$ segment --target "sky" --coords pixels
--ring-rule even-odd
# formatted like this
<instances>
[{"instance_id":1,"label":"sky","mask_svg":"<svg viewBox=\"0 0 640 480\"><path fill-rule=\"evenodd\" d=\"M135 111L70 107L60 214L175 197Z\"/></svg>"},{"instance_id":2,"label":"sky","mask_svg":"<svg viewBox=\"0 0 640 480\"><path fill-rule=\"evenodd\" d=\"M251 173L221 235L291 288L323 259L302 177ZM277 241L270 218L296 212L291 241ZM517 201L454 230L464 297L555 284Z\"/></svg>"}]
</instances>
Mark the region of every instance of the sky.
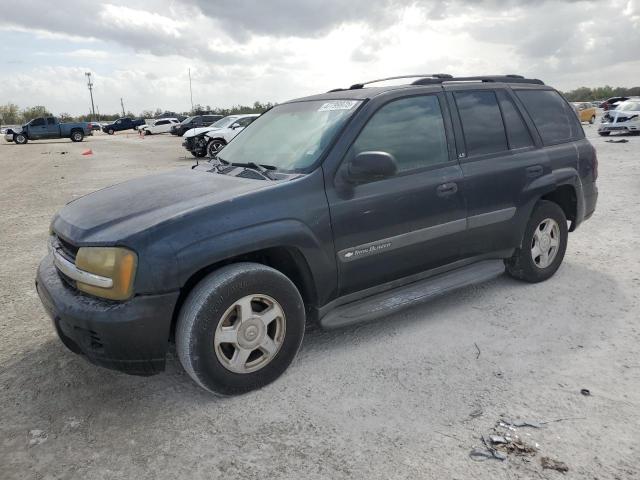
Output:
<instances>
[{"instance_id":1,"label":"sky","mask_svg":"<svg viewBox=\"0 0 640 480\"><path fill-rule=\"evenodd\" d=\"M11 101L22 107L42 104L54 113L86 114L91 107L84 72L93 74L95 104L101 113L118 113L122 96L126 109L136 113L155 108L180 112L191 110L188 72L191 68L194 104L224 107L255 102L278 102L372 79L396 75L438 73L465 75L516 73L540 79L562 91L584 86L640 86L640 0L563 1L489 0L405 1L395 0L181 0L94 1L0 0L0 105Z\"/></svg>"}]
</instances>

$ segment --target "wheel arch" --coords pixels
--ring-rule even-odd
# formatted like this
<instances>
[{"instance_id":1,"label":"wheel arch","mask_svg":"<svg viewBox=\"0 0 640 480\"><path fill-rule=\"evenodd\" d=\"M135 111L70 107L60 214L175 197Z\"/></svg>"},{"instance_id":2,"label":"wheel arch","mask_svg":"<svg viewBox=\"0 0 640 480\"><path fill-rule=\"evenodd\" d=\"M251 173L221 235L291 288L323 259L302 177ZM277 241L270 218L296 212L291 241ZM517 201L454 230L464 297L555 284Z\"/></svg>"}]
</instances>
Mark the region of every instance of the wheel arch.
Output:
<instances>
[{"instance_id":1,"label":"wheel arch","mask_svg":"<svg viewBox=\"0 0 640 480\"><path fill-rule=\"evenodd\" d=\"M570 231L575 230L576 222L578 215L578 198L576 188L570 184L562 184L552 191L544 195L539 199L550 201L557 204L563 211L566 217L571 223Z\"/></svg>"},{"instance_id":2,"label":"wheel arch","mask_svg":"<svg viewBox=\"0 0 640 480\"><path fill-rule=\"evenodd\" d=\"M203 267L191 274L182 287L174 309L170 333L172 337L175 333L175 327L182 306L193 288L206 276L224 266L236 263L245 262L256 263L271 267L283 274L292 281L300 293L304 303L308 318L313 320L312 316L316 310L312 308L318 304L318 293L309 264L299 247L282 245L258 249L234 256L229 257Z\"/></svg>"}]
</instances>

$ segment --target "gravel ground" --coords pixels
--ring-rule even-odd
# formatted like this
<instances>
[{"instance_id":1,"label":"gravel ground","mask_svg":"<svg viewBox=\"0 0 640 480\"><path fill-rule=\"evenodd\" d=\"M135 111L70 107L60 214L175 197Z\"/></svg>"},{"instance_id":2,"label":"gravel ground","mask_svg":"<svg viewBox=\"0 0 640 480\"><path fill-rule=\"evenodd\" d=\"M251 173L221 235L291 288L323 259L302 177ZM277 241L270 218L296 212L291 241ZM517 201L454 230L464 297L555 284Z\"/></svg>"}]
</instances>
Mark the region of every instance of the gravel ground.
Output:
<instances>
[{"instance_id":1,"label":"gravel ground","mask_svg":"<svg viewBox=\"0 0 640 480\"><path fill-rule=\"evenodd\" d=\"M309 331L298 358L283 377L265 389L232 399L215 399L194 385L171 353L165 374L147 378L131 377L92 366L66 350L58 340L33 288L36 266L43 256L50 217L68 200L125 179L192 164L176 137L156 136L141 139L132 134L97 135L78 145L67 140L0 145L0 255L4 263L0 273L0 478L120 479L305 478L509 479L514 478L637 479L640 471L640 296L640 137L627 137L630 143L610 144L595 135L595 127L584 126L600 154L600 199L595 216L571 235L564 265L549 282L527 286L504 276L485 284L468 288L378 322L331 332ZM516 434L538 450L532 457L509 454L507 460L473 461L469 455L502 416L548 423L539 428L518 427ZM567 474L541 468L543 456L567 463ZM93 156L79 155L91 147Z\"/></svg>"}]
</instances>

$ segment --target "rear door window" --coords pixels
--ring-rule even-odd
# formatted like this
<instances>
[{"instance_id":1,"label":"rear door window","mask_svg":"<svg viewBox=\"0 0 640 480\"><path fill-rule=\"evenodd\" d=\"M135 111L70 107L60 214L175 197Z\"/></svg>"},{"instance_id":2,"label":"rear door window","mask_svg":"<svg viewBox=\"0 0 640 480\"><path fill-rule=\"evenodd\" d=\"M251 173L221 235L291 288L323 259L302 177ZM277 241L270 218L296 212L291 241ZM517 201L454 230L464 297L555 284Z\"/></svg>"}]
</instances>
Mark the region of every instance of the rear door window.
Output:
<instances>
[{"instance_id":1,"label":"rear door window","mask_svg":"<svg viewBox=\"0 0 640 480\"><path fill-rule=\"evenodd\" d=\"M497 91L497 94L506 129L509 146L512 149L524 148L533 146L533 141L530 133L520 113L505 91Z\"/></svg>"},{"instance_id":2,"label":"rear door window","mask_svg":"<svg viewBox=\"0 0 640 480\"><path fill-rule=\"evenodd\" d=\"M481 91L463 91L455 92L454 96L462 125L468 157L499 152L508 150L507 139L501 113L498 104L495 92L485 90Z\"/></svg>"},{"instance_id":3,"label":"rear door window","mask_svg":"<svg viewBox=\"0 0 640 480\"><path fill-rule=\"evenodd\" d=\"M515 93L522 102L533 121L545 145L551 145L566 142L585 137L574 110L562 97L559 93L553 90L516 90Z\"/></svg>"}]
</instances>

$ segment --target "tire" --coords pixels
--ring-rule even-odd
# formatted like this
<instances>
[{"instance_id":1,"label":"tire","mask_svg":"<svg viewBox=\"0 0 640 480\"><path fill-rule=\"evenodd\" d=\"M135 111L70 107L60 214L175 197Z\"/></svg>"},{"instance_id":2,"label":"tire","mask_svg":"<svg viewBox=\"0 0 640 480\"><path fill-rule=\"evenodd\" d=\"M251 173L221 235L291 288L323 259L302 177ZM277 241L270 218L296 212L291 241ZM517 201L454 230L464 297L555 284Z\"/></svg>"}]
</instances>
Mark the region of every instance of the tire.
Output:
<instances>
[{"instance_id":1,"label":"tire","mask_svg":"<svg viewBox=\"0 0 640 480\"><path fill-rule=\"evenodd\" d=\"M28 138L24 134L20 133L16 134L15 133L13 139L15 144L22 145L26 144L28 142Z\"/></svg>"},{"instance_id":2,"label":"tire","mask_svg":"<svg viewBox=\"0 0 640 480\"><path fill-rule=\"evenodd\" d=\"M144 135L147 136L152 135L152 133L148 130L144 130Z\"/></svg>"},{"instance_id":3,"label":"tire","mask_svg":"<svg viewBox=\"0 0 640 480\"><path fill-rule=\"evenodd\" d=\"M611 132L599 132L597 133L601 136L609 136Z\"/></svg>"},{"instance_id":4,"label":"tire","mask_svg":"<svg viewBox=\"0 0 640 480\"><path fill-rule=\"evenodd\" d=\"M517 279L532 283L544 281L554 275L563 260L567 246L568 232L566 216L560 206L550 201L541 200L536 204L526 227L521 247L517 249L513 256L505 262L507 273ZM544 237L544 232L539 228L548 226L553 227L554 221L558 229L553 233L549 232L547 238L538 239L538 235ZM548 263L544 262L542 255L536 256L537 251L549 252ZM554 248L554 235L558 245Z\"/></svg>"},{"instance_id":5,"label":"tire","mask_svg":"<svg viewBox=\"0 0 640 480\"><path fill-rule=\"evenodd\" d=\"M107 133L110 135L113 135L115 133L113 129L109 129Z\"/></svg>"},{"instance_id":6,"label":"tire","mask_svg":"<svg viewBox=\"0 0 640 480\"><path fill-rule=\"evenodd\" d=\"M596 117L595 115L594 115L590 118L589 123L593 125L595 123Z\"/></svg>"},{"instance_id":7,"label":"tire","mask_svg":"<svg viewBox=\"0 0 640 480\"><path fill-rule=\"evenodd\" d=\"M84 137L84 133L81 131L77 130L72 132L70 137L73 142L80 142L82 141Z\"/></svg>"},{"instance_id":8,"label":"tire","mask_svg":"<svg viewBox=\"0 0 640 480\"><path fill-rule=\"evenodd\" d=\"M207 144L206 153L210 158L213 158L215 153L219 150L225 146L226 146L226 142L224 140L220 139L213 139Z\"/></svg>"},{"instance_id":9,"label":"tire","mask_svg":"<svg viewBox=\"0 0 640 480\"><path fill-rule=\"evenodd\" d=\"M177 322L175 338L178 357L185 370L198 385L215 394L226 395L240 394L263 387L278 378L288 367L296 355L303 339L305 327L305 312L303 300L294 284L285 275L274 269L257 263L238 263L225 266L207 276L196 285L187 298L180 311ZM273 318L265 324L258 315L267 311ZM231 338L231 342L224 342L225 338ZM239 303L245 304L245 309ZM248 314L241 313L248 310Z\"/></svg>"}]
</instances>

